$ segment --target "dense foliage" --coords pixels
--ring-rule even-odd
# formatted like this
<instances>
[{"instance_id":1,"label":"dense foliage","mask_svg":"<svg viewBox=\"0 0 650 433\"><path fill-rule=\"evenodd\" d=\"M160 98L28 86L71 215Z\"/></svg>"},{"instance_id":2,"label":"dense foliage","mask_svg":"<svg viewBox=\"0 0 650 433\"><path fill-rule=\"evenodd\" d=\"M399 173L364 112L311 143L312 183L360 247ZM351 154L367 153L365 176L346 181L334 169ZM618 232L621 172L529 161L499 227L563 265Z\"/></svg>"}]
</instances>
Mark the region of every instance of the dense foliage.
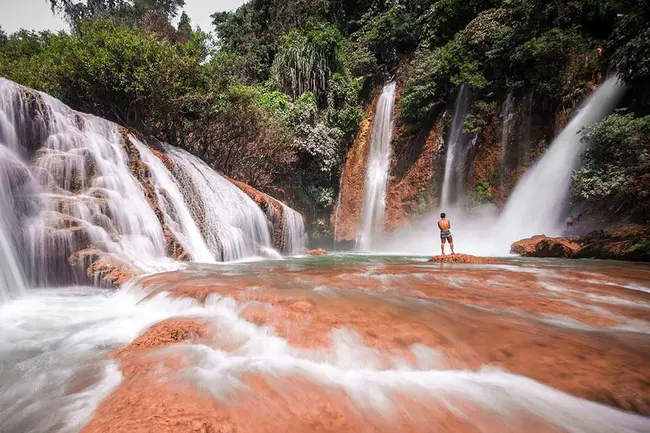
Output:
<instances>
[{"instance_id":1,"label":"dense foliage","mask_svg":"<svg viewBox=\"0 0 650 433\"><path fill-rule=\"evenodd\" d=\"M414 135L428 125L452 102L460 84L471 88L472 101L464 130L478 135L498 111L507 94L534 94L536 111L555 113L573 108L613 66L633 90L625 103L640 116L648 114L650 90L650 1L634 0L250 0L234 11L213 13L213 35L194 28L182 9L185 0L49 0L53 10L64 15L71 24L70 33L0 32L0 75L52 94L77 109L93 112L194 152L220 171L289 200L313 220L326 218L331 211L345 154L356 133L363 108L381 83L396 77L400 82L399 117ZM593 152L616 142L599 140L587 133L592 146L583 171L576 174L576 198L605 200L612 169L607 164L613 154ZM633 115L618 115L597 127L623 131L615 122L638 122ZM481 201L491 200L483 183L477 188ZM599 180L602 187L589 189L586 179Z\"/></svg>"},{"instance_id":2,"label":"dense foliage","mask_svg":"<svg viewBox=\"0 0 650 433\"><path fill-rule=\"evenodd\" d=\"M582 133L582 138L589 146L583 155L583 165L575 171L573 178L573 194L579 198L599 204L613 214L616 219L631 215L637 219L647 219L650 211L650 116L636 117L630 114L613 114L601 121L585 128Z\"/></svg>"}]
</instances>

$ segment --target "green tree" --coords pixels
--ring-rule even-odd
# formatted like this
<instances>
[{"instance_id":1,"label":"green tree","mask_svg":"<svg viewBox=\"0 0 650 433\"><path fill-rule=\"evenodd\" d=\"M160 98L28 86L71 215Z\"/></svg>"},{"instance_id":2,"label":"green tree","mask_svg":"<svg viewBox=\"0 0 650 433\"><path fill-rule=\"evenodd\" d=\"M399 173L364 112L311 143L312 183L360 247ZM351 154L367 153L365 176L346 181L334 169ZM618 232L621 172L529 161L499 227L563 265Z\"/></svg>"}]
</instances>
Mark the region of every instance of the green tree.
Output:
<instances>
[{"instance_id":1,"label":"green tree","mask_svg":"<svg viewBox=\"0 0 650 433\"><path fill-rule=\"evenodd\" d=\"M646 220L650 212L650 180L647 175L650 171L650 116L642 117L635 117L631 114L613 114L601 121L585 128L582 132L582 138L589 146L582 156L583 165L574 172L572 188L575 197L593 204L603 204L613 214L621 213L634 215L640 220Z\"/></svg>"}]
</instances>

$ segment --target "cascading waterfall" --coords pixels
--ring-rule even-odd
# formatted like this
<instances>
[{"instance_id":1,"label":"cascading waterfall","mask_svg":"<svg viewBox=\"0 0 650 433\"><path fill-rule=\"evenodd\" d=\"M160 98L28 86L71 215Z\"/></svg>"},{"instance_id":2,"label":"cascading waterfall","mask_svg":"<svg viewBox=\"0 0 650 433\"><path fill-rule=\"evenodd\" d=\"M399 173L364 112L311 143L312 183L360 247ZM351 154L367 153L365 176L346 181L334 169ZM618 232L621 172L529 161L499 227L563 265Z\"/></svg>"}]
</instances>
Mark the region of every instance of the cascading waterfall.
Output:
<instances>
[{"instance_id":1,"label":"cascading waterfall","mask_svg":"<svg viewBox=\"0 0 650 433\"><path fill-rule=\"evenodd\" d=\"M287 251L291 254L298 254L304 251L307 243L302 215L291 208L281 203L283 210L283 218L284 222L283 227L283 242Z\"/></svg>"},{"instance_id":2,"label":"cascading waterfall","mask_svg":"<svg viewBox=\"0 0 650 433\"><path fill-rule=\"evenodd\" d=\"M237 260L255 256L263 249L271 250L270 227L262 211L248 196L197 158L183 151L167 146L168 155L156 154L134 136L110 121L75 111L48 95L25 88L5 79L0 79L0 201L2 207L0 215L0 298L6 298L26 285L44 286L78 284L88 281L86 270L92 260L109 255L113 261L148 273L179 267L176 258L206 263L222 260ZM298 249L304 241L302 218L291 217L287 227L288 241Z\"/></svg>"},{"instance_id":3,"label":"cascading waterfall","mask_svg":"<svg viewBox=\"0 0 650 433\"><path fill-rule=\"evenodd\" d=\"M16 255L20 244L15 238L17 224L17 219L14 211L17 207L14 201L14 195L23 195L13 193L12 188L22 188L20 180L26 181L25 176L29 176L29 172L17 158L9 148L0 144L0 206L1 210L0 215L0 303L24 292L25 284L20 262Z\"/></svg>"},{"instance_id":4,"label":"cascading waterfall","mask_svg":"<svg viewBox=\"0 0 650 433\"><path fill-rule=\"evenodd\" d=\"M364 197L360 230L357 236L356 246L358 251L368 251L372 246L373 235L382 232L384 227L384 217L387 185L391 151L391 144L393 124L393 109L395 97L396 83L390 82L384 86L382 93L378 101L374 120L366 174Z\"/></svg>"},{"instance_id":5,"label":"cascading waterfall","mask_svg":"<svg viewBox=\"0 0 650 433\"><path fill-rule=\"evenodd\" d=\"M190 254L192 260L197 262L210 263L215 261L213 254L204 240L199 229L186 204L177 182L159 158L154 155L150 149L131 135L131 140L136 146L140 154L141 160L148 166L152 173L159 205L167 225L186 251Z\"/></svg>"},{"instance_id":6,"label":"cascading waterfall","mask_svg":"<svg viewBox=\"0 0 650 433\"><path fill-rule=\"evenodd\" d=\"M0 109L3 113L3 131L8 122L13 126L13 147L18 147L24 159L31 159L30 170L43 191L39 194L40 210L35 217L20 221L20 226L13 229L22 232L25 244L24 268L29 280L36 285L48 285L75 282L81 274L69 270L68 259L72 253L93 246L130 262L136 267L154 270L153 263L165 256L163 234L156 216L146 200L139 183L130 172L117 125L91 115L76 112L52 97L16 85L8 80L0 79Z\"/></svg>"},{"instance_id":7,"label":"cascading waterfall","mask_svg":"<svg viewBox=\"0 0 650 433\"><path fill-rule=\"evenodd\" d=\"M568 196L572 173L580 155L584 149L585 143L580 139L579 132L584 126L599 121L615 108L623 95L625 89L619 82L617 77L611 77L590 96L564 130L558 135L544 155L534 166L529 169L517 185L501 214L498 230L508 242L525 237L542 233L549 235L558 234L559 229L558 225Z\"/></svg>"},{"instance_id":8,"label":"cascading waterfall","mask_svg":"<svg viewBox=\"0 0 650 433\"><path fill-rule=\"evenodd\" d=\"M465 163L465 138L463 132L463 126L467 113L469 101L469 90L464 83L460 88L455 103L451 127L448 134L444 176L443 180L440 204L441 208L445 209L454 204L457 200L462 188L464 176L463 172Z\"/></svg>"},{"instance_id":9,"label":"cascading waterfall","mask_svg":"<svg viewBox=\"0 0 650 433\"><path fill-rule=\"evenodd\" d=\"M183 150L165 145L165 150L172 160L175 167L174 170L184 197L193 212L194 219L198 221L208 246L214 255L220 255L222 260L227 261L235 260L256 255L261 248L271 248L271 240L267 221L264 214L251 198L230 182L210 168L205 162Z\"/></svg>"}]
</instances>

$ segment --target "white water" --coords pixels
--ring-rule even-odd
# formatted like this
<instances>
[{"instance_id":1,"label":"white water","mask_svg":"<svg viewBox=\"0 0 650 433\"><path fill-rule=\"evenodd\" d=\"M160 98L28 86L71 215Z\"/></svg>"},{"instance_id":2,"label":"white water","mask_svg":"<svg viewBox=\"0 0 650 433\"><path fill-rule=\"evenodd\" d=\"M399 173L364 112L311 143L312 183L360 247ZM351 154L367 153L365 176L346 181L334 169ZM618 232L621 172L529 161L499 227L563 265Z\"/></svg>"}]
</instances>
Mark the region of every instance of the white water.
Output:
<instances>
[{"instance_id":1,"label":"white water","mask_svg":"<svg viewBox=\"0 0 650 433\"><path fill-rule=\"evenodd\" d=\"M25 284L20 262L16 256L18 246L12 230L17 224L14 210L16 206L11 189L13 183L15 188L19 188L23 185L15 185L13 181L17 176L15 168L23 169L23 172L28 172L9 148L0 145L0 207L2 211L0 215L0 304L10 298L24 294Z\"/></svg>"},{"instance_id":2,"label":"white water","mask_svg":"<svg viewBox=\"0 0 650 433\"><path fill-rule=\"evenodd\" d=\"M179 263L168 257L168 237L173 236L187 254L187 259L204 263L251 258L271 248L269 226L263 213L251 199L201 161L185 152L168 147L175 164L180 168L172 174L164 163L134 136L128 136L144 166L137 179L132 172L122 135L117 124L91 115L77 112L48 95L27 89L0 77L0 202L2 209L0 216L0 300L20 291L26 285L45 286L89 283L86 271L88 260L78 260L78 266L69 265L74 253L88 249L109 255L128 266L148 272L153 272L177 268ZM304 238L304 227L296 222L294 210L286 213L289 220L287 235L290 242L298 248ZM159 216L154 211L150 199L158 204Z\"/></svg>"},{"instance_id":3,"label":"white water","mask_svg":"<svg viewBox=\"0 0 650 433\"><path fill-rule=\"evenodd\" d=\"M115 124L93 116L75 112L54 98L32 91L28 97L25 89L0 78L0 110L3 114L3 129L11 124L12 136L9 147L20 152L25 165L40 185L41 191L38 195L39 208L30 217L16 221L11 230L20 235L24 242L23 269L31 283L38 285L68 283L78 280L74 269L68 269L67 261L72 252L92 244L143 269L154 270L160 267L153 264L164 259L164 241L159 222L145 198L139 183L130 172L117 128ZM29 113L31 103L36 112L33 121ZM27 200L17 190L15 200Z\"/></svg>"},{"instance_id":4,"label":"white water","mask_svg":"<svg viewBox=\"0 0 650 433\"><path fill-rule=\"evenodd\" d=\"M269 328L247 321L242 315L241 304L216 294L208 296L203 306L193 299L174 300L161 293L147 300L136 283L116 292L85 287L31 290L25 297L0 305L0 430L4 433L76 433L90 418L95 409L122 381L119 365L104 356L116 348L125 346L152 324L173 317L197 317L209 322L218 332L212 345L179 345L169 349L189 352L191 364L178 374L165 376L166 380L191 381L211 394L219 401L228 402L239 399L237 393L249 392L244 380L252 374L267 378L269 385L282 395L288 389L282 381L308 380L324 388L345 391L356 410L369 413L369 419L390 420L396 408L408 411L401 401L404 396L441 405L462 418L470 414L458 412L466 401L506 425L521 423L520 415L539 417L565 431L588 433L640 433L648 431L650 420L568 395L525 377L490 368L475 372L445 368L445 358L432 347L414 343L408 349L416 363L413 367L400 358L364 344L362 338L352 330L332 329L330 346L320 349L301 349L293 347ZM323 292L324 297L339 296L332 292ZM477 429L481 427L482 418L475 420ZM229 347L228 352L214 347ZM75 386L75 381L88 386Z\"/></svg>"},{"instance_id":5,"label":"white water","mask_svg":"<svg viewBox=\"0 0 650 433\"><path fill-rule=\"evenodd\" d=\"M286 252L293 255L302 253L305 249L307 245L307 241L304 227L304 223L302 215L291 208L280 202L283 208L284 229L283 231L284 245L286 245Z\"/></svg>"},{"instance_id":6,"label":"white water","mask_svg":"<svg viewBox=\"0 0 650 433\"><path fill-rule=\"evenodd\" d=\"M237 187L209 167L203 161L183 150L167 146L166 151L172 159L175 166L174 170L184 197L195 213L193 217L203 225L203 235L212 253L223 261L230 261L257 255L261 248L271 248L271 241L268 224L265 215L252 199Z\"/></svg>"},{"instance_id":7,"label":"white water","mask_svg":"<svg viewBox=\"0 0 650 433\"><path fill-rule=\"evenodd\" d=\"M89 419L97 406L121 381L119 366L107 356L111 351L128 344L152 324L171 317L184 316L204 316L212 314L192 300L170 300L164 294L144 301L145 294L135 286L128 286L117 292L89 287L79 287L29 290L21 299L12 300L0 305L0 431L4 433L77 433ZM74 387L75 382L88 383L87 387Z\"/></svg>"},{"instance_id":8,"label":"white water","mask_svg":"<svg viewBox=\"0 0 650 433\"><path fill-rule=\"evenodd\" d=\"M360 251L366 251L371 250L374 236L383 232L386 196L391 152L391 144L393 125L393 109L395 97L396 83L392 82L385 85L377 104L374 120L366 174L361 224L356 243L356 249Z\"/></svg>"},{"instance_id":9,"label":"white water","mask_svg":"<svg viewBox=\"0 0 650 433\"><path fill-rule=\"evenodd\" d=\"M298 349L291 347L286 340L245 320L239 315L237 303L230 299L212 295L206 301L206 308L212 308L215 326L228 336L228 345L234 348L229 351L218 350L205 345L188 345L177 349L192 353L197 364L187 368L182 376L209 392L219 401L227 402L238 398L236 394L249 392L244 379L251 374L267 378L269 386L282 395L287 390L282 381L308 380L328 389L341 390L349 396L356 411L368 412L379 421L391 420L396 409L403 408L400 398L405 396L433 403L439 403L460 418L471 420L471 414L463 412L463 402L473 403L489 415L497 417L505 425L522 422L518 417L523 414L538 417L567 432L615 432L640 433L648 430L650 422L647 418L630 414L565 394L528 378L496 369L485 368L477 372L445 369L440 361L442 356L434 349L420 344L413 344L409 348L418 365L412 367L397 358L392 358L392 365L386 366L386 353L364 345L361 337L352 331L340 329L332 331L330 347L318 350ZM481 420L475 419L475 426L481 431Z\"/></svg>"},{"instance_id":10,"label":"white water","mask_svg":"<svg viewBox=\"0 0 650 433\"><path fill-rule=\"evenodd\" d=\"M560 235L562 228L561 219L568 196L572 173L579 161L579 157L585 147L585 143L580 139L579 131L585 126L601 120L615 108L623 95L625 89L618 81L617 77L612 77L600 86L596 92L589 97L563 131L556 137L543 157L528 170L512 192L500 217L498 230L512 241L537 234Z\"/></svg>"},{"instance_id":11,"label":"white water","mask_svg":"<svg viewBox=\"0 0 650 433\"><path fill-rule=\"evenodd\" d=\"M561 220L569 193L571 175L585 146L578 132L586 125L599 121L614 109L625 91L615 77L609 79L588 98L563 131L557 136L541 159L531 166L516 186L500 215L493 206L486 206L469 213L459 206L446 207L432 212L427 216L414 221L412 226L397 230L390 236L378 242L382 251L430 255L437 253L440 244L436 222L439 211L445 211L452 224L456 252L490 256L503 256L508 254L512 242L538 234L557 236L562 234L563 225Z\"/></svg>"},{"instance_id":12,"label":"white water","mask_svg":"<svg viewBox=\"0 0 650 433\"><path fill-rule=\"evenodd\" d=\"M154 155L149 148L132 136L131 140L139 150L141 159L149 168L152 172L159 205L167 225L194 261L205 263L210 263L215 261L213 256L204 239L186 204L177 181L171 174L159 158Z\"/></svg>"},{"instance_id":13,"label":"white water","mask_svg":"<svg viewBox=\"0 0 650 433\"><path fill-rule=\"evenodd\" d=\"M459 195L462 193L464 175L465 153L463 127L468 108L469 100L469 91L466 85L462 84L459 90L454 106L452 122L448 135L446 146L447 150L446 155L444 177L441 192L440 205L441 209L448 209L458 202Z\"/></svg>"}]
</instances>

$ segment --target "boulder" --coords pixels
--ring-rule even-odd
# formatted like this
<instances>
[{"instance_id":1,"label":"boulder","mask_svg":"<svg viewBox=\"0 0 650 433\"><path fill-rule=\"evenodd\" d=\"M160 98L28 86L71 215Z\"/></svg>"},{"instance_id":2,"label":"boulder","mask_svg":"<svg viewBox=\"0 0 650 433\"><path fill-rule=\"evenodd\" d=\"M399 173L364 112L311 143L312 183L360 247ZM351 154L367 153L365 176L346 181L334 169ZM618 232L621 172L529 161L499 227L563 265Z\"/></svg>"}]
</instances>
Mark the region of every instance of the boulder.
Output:
<instances>
[{"instance_id":1,"label":"boulder","mask_svg":"<svg viewBox=\"0 0 650 433\"><path fill-rule=\"evenodd\" d=\"M547 257L576 258L582 247L578 239L574 238L548 237L544 235L537 235L530 238L520 240L511 245L511 253L529 257Z\"/></svg>"}]
</instances>

